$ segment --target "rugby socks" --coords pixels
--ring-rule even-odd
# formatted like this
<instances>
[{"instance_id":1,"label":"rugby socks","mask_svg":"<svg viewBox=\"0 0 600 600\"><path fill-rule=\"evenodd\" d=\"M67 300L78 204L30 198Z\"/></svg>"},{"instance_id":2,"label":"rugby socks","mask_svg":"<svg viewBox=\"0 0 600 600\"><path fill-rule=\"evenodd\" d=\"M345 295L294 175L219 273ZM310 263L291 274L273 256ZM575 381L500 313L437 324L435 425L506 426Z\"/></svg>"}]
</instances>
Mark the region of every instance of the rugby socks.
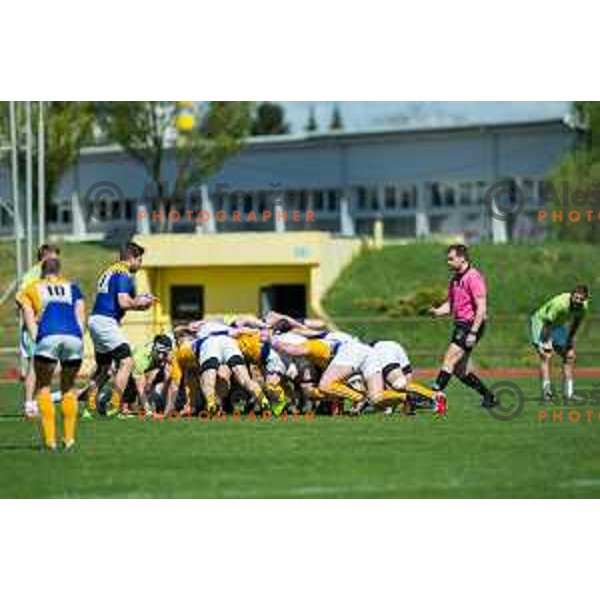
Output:
<instances>
[{"instance_id":1,"label":"rugby socks","mask_svg":"<svg viewBox=\"0 0 600 600\"><path fill-rule=\"evenodd\" d=\"M216 394L212 393L207 395L206 402L206 410L210 413L215 413L217 409Z\"/></svg>"},{"instance_id":2,"label":"rugby socks","mask_svg":"<svg viewBox=\"0 0 600 600\"><path fill-rule=\"evenodd\" d=\"M117 389L113 389L111 396L110 403L111 406L115 412L118 411L121 405L121 398L122 394L121 393L116 386L114 387Z\"/></svg>"},{"instance_id":3,"label":"rugby socks","mask_svg":"<svg viewBox=\"0 0 600 600\"><path fill-rule=\"evenodd\" d=\"M97 397L99 389L99 388L95 386L88 390L88 404L90 412L96 412L97 402Z\"/></svg>"},{"instance_id":4,"label":"rugby socks","mask_svg":"<svg viewBox=\"0 0 600 600\"><path fill-rule=\"evenodd\" d=\"M478 392L482 396L486 398L490 396L490 392L486 385L473 373L469 373L458 379L464 384Z\"/></svg>"},{"instance_id":5,"label":"rugby socks","mask_svg":"<svg viewBox=\"0 0 600 600\"><path fill-rule=\"evenodd\" d=\"M453 374L444 370L440 370L438 374L433 388L437 391L443 391L447 386Z\"/></svg>"},{"instance_id":6,"label":"rugby socks","mask_svg":"<svg viewBox=\"0 0 600 600\"><path fill-rule=\"evenodd\" d=\"M407 392L410 392L418 396L423 397L429 400L435 399L436 395L436 391L428 387L421 384L414 382L410 382L406 387Z\"/></svg>"},{"instance_id":7,"label":"rugby socks","mask_svg":"<svg viewBox=\"0 0 600 600\"><path fill-rule=\"evenodd\" d=\"M52 400L51 394L49 389L45 388L40 391L38 395L38 403L40 411L43 438L45 447L48 449L56 449L56 429L54 404Z\"/></svg>"},{"instance_id":8,"label":"rugby socks","mask_svg":"<svg viewBox=\"0 0 600 600\"><path fill-rule=\"evenodd\" d=\"M552 395L552 385L550 380L544 380L542 383L542 393L544 398L548 397Z\"/></svg>"},{"instance_id":9,"label":"rugby socks","mask_svg":"<svg viewBox=\"0 0 600 600\"><path fill-rule=\"evenodd\" d=\"M278 416L282 413L286 403L286 399L285 392L282 386L273 384L267 386L268 391L275 400L272 410L274 415Z\"/></svg>"},{"instance_id":10,"label":"rugby socks","mask_svg":"<svg viewBox=\"0 0 600 600\"><path fill-rule=\"evenodd\" d=\"M387 389L383 391L382 397L383 401L388 400L400 402L404 402L407 398L407 392L403 391L399 391L391 389Z\"/></svg>"},{"instance_id":11,"label":"rugby socks","mask_svg":"<svg viewBox=\"0 0 600 600\"><path fill-rule=\"evenodd\" d=\"M327 389L323 390L326 394L334 396L343 399L349 400L354 403L358 403L364 399L364 394L360 393L349 386L343 383L338 382L334 382L327 387Z\"/></svg>"},{"instance_id":12,"label":"rugby socks","mask_svg":"<svg viewBox=\"0 0 600 600\"><path fill-rule=\"evenodd\" d=\"M74 391L70 391L63 395L61 404L63 416L63 441L66 448L70 447L74 444L75 438L75 431L78 409L77 397Z\"/></svg>"}]
</instances>

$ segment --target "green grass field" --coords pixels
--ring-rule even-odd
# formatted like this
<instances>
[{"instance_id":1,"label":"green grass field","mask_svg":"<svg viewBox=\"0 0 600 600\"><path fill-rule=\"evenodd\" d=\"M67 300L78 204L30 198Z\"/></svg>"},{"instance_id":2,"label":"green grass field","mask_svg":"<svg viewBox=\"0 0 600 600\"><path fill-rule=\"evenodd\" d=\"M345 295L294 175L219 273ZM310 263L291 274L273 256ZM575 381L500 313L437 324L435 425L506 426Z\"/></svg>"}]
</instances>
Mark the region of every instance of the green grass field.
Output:
<instances>
[{"instance_id":1,"label":"green grass field","mask_svg":"<svg viewBox=\"0 0 600 600\"><path fill-rule=\"evenodd\" d=\"M499 422L478 407L475 395L453 385L449 391L451 411L448 421L437 422L425 417L407 421L396 415L386 418L374 414L355 420L348 417L317 417L315 422L159 422L117 421L80 423L78 447L74 453L46 454L35 449L37 435L35 425L9 417L0 417L0 497L177 497L249 498L466 497L600 497L600 456L598 408L583 407L594 412L592 422L569 422L565 408L564 422L538 422L537 388L532 381L518 381L528 398L523 413L512 422ZM17 384L0 386L0 415L8 415L17 411Z\"/></svg>"},{"instance_id":2,"label":"green grass field","mask_svg":"<svg viewBox=\"0 0 600 600\"><path fill-rule=\"evenodd\" d=\"M538 422L538 397L537 380L518 380L529 400L516 420L502 423L480 409L475 394L452 384L449 390L450 420L438 423L426 417L410 420L369 415L360 419L319 417L313 422L156 422L120 421L80 423L78 450L71 454L47 454L38 452L36 427L11 416L18 411L18 384L0 384L0 497L228 497L241 498L350 497L600 497L600 456L598 407L581 407L581 423L569 422L566 408L561 422ZM387 246L380 252L364 252L347 268L325 299L324 306L339 326L365 337L397 339L406 346L417 367L437 365L449 333L449 323L423 317L391 318L376 307L378 299L391 300L421 289L443 288L448 277L441 245L416 244L409 246ZM481 366L535 366L534 356L528 344L525 320L527 313L550 295L570 288L577 280L586 280L596 293L600 288L595 246L545 243L536 245L479 246L474 249L475 260L483 267L490 289L490 323L485 337L475 356ZM92 244L63 245L64 269L90 293L99 268L113 259L113 252ZM600 326L591 319L581 332L579 344L579 365L599 366ZM0 308L0 326L6 339L14 339L14 311L11 301ZM12 271L11 246L0 244L0 283L8 284ZM600 303L592 302L595 320L600 314ZM578 381L579 389L595 385L593 381ZM593 422L588 422L585 410L593 410Z\"/></svg>"}]
</instances>

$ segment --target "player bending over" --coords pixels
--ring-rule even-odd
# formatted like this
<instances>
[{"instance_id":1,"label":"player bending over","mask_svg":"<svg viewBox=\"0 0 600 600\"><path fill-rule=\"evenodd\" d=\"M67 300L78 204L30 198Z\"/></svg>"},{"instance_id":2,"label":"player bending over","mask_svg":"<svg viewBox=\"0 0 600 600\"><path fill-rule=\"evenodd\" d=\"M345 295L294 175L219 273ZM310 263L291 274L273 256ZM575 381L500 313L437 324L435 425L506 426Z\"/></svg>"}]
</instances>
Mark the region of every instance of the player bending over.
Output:
<instances>
[{"instance_id":1,"label":"player bending over","mask_svg":"<svg viewBox=\"0 0 600 600\"><path fill-rule=\"evenodd\" d=\"M217 402L218 397L216 392L218 369L224 365L228 366L234 378L241 387L251 394L254 400L258 400L260 407L264 410L269 408L269 403L259 384L251 378L243 356L235 340L230 336L231 328L220 321L205 320L199 325L194 343L194 351L200 366L200 383L207 410L213 413L218 409Z\"/></svg>"},{"instance_id":2,"label":"player bending over","mask_svg":"<svg viewBox=\"0 0 600 600\"><path fill-rule=\"evenodd\" d=\"M229 334L234 338L248 365L257 367L266 385L265 390L272 407L273 413L277 416L283 412L287 402L284 386L284 379L287 372L287 368L282 358L272 346L270 332L266 329L253 329L248 327L234 328Z\"/></svg>"},{"instance_id":3,"label":"player bending over","mask_svg":"<svg viewBox=\"0 0 600 600\"><path fill-rule=\"evenodd\" d=\"M79 288L76 284L60 277L60 264L57 258L50 258L43 261L41 279L28 285L22 294L22 308L28 334L35 343L34 365L35 375L35 390L40 412L44 447L52 451L57 449L55 411L51 395L51 383L56 366L60 361L61 371L60 378L61 404L63 416L63 441L65 449L70 450L75 444L75 430L78 408L74 382L82 362L83 348L84 315L85 311L83 297Z\"/></svg>"},{"instance_id":4,"label":"player bending over","mask_svg":"<svg viewBox=\"0 0 600 600\"><path fill-rule=\"evenodd\" d=\"M432 408L437 416L444 416L447 412L447 401L444 393L413 381L413 369L407 354L402 345L395 341L386 340L373 343L373 348L381 364L385 388L393 390L404 394L397 398L384 396L378 406L385 409L402 404L405 414L415 414L416 407Z\"/></svg>"},{"instance_id":5,"label":"player bending over","mask_svg":"<svg viewBox=\"0 0 600 600\"><path fill-rule=\"evenodd\" d=\"M553 393L551 382L551 359L555 351L563 360L563 398L568 401L573 395L573 374L575 362L575 336L585 316L589 310L589 287L585 284L578 284L573 291L559 294L547 301L530 316L530 329L531 341L535 348L539 357L543 400L548 401L552 399Z\"/></svg>"},{"instance_id":6,"label":"player bending over","mask_svg":"<svg viewBox=\"0 0 600 600\"><path fill-rule=\"evenodd\" d=\"M134 351L132 372L128 387L126 389L125 399L138 400L140 407L148 414L152 414L152 399L159 398L158 408L162 410L166 404L166 400L175 390L166 385L171 379L170 374L170 368L172 363L173 343L169 335L161 334L155 336L152 342L144 345ZM130 389L132 398L127 393Z\"/></svg>"}]
</instances>

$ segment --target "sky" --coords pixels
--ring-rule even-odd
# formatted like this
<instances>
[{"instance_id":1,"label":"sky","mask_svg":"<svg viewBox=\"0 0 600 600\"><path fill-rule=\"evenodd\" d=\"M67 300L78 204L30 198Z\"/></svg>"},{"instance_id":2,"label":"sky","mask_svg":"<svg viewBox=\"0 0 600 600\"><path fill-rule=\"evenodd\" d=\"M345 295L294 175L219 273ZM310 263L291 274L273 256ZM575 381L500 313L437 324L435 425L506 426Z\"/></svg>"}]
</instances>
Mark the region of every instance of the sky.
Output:
<instances>
[{"instance_id":1,"label":"sky","mask_svg":"<svg viewBox=\"0 0 600 600\"><path fill-rule=\"evenodd\" d=\"M518 102L496 101L479 102L469 101L440 101L436 102L396 101L370 102L366 101L346 101L337 103L341 110L345 130L353 130L382 127L405 126L431 126L464 123L530 120L558 117L563 117L569 110L570 102L544 101L526 101ZM287 119L293 132L303 131L307 122L310 108L313 105L320 130L327 130L334 102L314 101L301 101L295 102L283 101Z\"/></svg>"}]
</instances>

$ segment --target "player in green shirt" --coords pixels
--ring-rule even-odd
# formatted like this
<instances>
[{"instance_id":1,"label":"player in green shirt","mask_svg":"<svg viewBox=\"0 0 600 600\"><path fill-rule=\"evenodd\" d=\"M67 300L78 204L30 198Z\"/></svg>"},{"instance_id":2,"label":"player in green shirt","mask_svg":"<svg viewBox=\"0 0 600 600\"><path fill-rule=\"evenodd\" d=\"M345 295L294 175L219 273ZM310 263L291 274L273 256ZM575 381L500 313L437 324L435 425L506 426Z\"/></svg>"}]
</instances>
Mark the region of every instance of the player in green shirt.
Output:
<instances>
[{"instance_id":1,"label":"player in green shirt","mask_svg":"<svg viewBox=\"0 0 600 600\"><path fill-rule=\"evenodd\" d=\"M575 336L585 316L589 310L589 290L587 284L578 284L573 291L559 294L547 301L531 315L530 324L531 340L540 358L540 370L544 402L551 400L553 395L550 372L550 363L554 352L563 358L563 392L565 401L573 395L573 373L575 361Z\"/></svg>"},{"instance_id":2,"label":"player in green shirt","mask_svg":"<svg viewBox=\"0 0 600 600\"><path fill-rule=\"evenodd\" d=\"M135 350L132 356L133 364L129 388L133 396L138 398L147 414L152 412L151 405L149 401L154 392L158 390L168 392L157 385L163 383L168 379L167 372L172 359L173 341L168 335L160 334L155 337L152 343L146 344ZM129 395L126 390L126 403Z\"/></svg>"}]
</instances>

